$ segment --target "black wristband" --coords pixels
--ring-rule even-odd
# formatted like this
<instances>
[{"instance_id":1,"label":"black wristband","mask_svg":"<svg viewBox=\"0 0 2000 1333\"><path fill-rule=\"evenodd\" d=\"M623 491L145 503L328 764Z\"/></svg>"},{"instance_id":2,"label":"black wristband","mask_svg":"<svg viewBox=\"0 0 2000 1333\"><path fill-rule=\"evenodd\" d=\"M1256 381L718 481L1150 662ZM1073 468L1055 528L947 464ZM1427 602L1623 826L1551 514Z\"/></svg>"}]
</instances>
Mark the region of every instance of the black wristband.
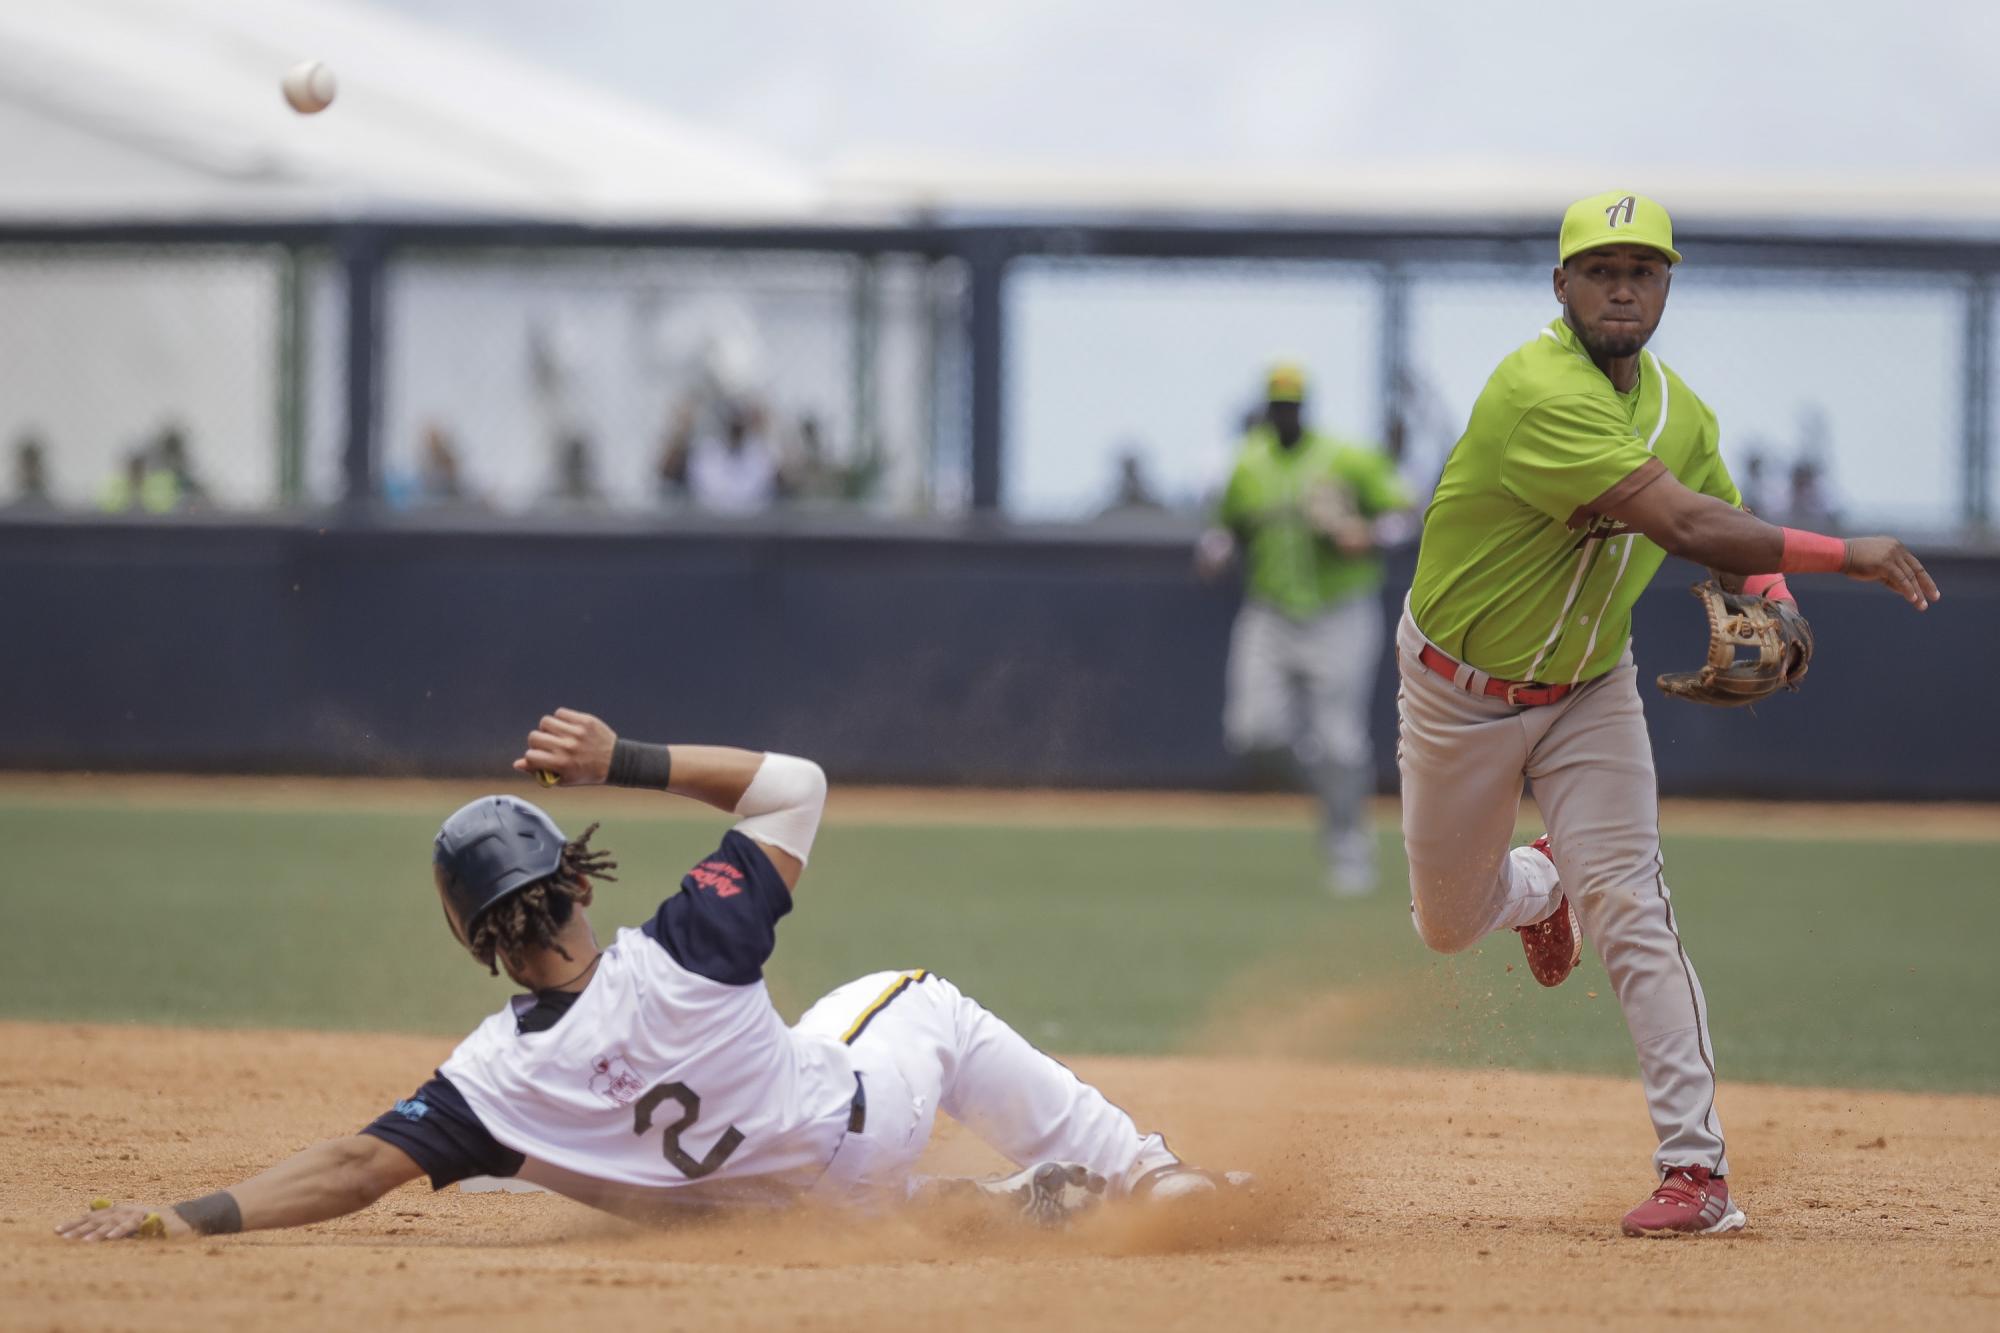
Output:
<instances>
[{"instance_id":1,"label":"black wristband","mask_svg":"<svg viewBox=\"0 0 2000 1333\"><path fill-rule=\"evenodd\" d=\"M666 745L631 741L620 739L615 742L607 777L609 785L664 790L670 785L671 773L670 748Z\"/></svg>"},{"instance_id":2,"label":"black wristband","mask_svg":"<svg viewBox=\"0 0 2000 1333\"><path fill-rule=\"evenodd\" d=\"M173 1209L197 1234L210 1235L233 1234L242 1231L240 1206L229 1191L219 1191L200 1198L174 1205Z\"/></svg>"}]
</instances>

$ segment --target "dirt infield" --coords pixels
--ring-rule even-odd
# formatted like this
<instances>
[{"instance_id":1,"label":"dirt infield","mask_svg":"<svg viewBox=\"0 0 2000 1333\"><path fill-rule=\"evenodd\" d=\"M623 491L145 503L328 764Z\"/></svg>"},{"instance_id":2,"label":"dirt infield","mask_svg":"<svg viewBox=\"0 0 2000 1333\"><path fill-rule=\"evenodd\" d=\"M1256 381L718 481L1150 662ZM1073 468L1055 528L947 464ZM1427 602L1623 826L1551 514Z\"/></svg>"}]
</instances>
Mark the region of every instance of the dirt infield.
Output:
<instances>
[{"instance_id":1,"label":"dirt infield","mask_svg":"<svg viewBox=\"0 0 2000 1333\"><path fill-rule=\"evenodd\" d=\"M1618 1080L1193 1059L1084 1061L1079 1068L1193 1158L1261 1169L1268 1184L1254 1217L1106 1218L1070 1237L971 1237L899 1220L836 1226L813 1216L691 1224L669 1232L639 1231L550 1196L466 1195L411 1185L358 1216L299 1231L176 1244L70 1245L50 1229L98 1193L162 1202L206 1192L320 1137L350 1131L422 1080L450 1043L423 1038L14 1024L0 1024L0 1326L14 1330L424 1327L428 1329L875 1328L1600 1328L1639 1321L1700 1328L1991 1327L2000 1319L2000 1099L1738 1086L1725 1089L1739 1191L1752 1221L1741 1238L1634 1242L1615 1236L1616 1217L1647 1188L1650 1139L1636 1086ZM962 1135L946 1134L934 1152L950 1168L978 1168L991 1159Z\"/></svg>"}]
</instances>

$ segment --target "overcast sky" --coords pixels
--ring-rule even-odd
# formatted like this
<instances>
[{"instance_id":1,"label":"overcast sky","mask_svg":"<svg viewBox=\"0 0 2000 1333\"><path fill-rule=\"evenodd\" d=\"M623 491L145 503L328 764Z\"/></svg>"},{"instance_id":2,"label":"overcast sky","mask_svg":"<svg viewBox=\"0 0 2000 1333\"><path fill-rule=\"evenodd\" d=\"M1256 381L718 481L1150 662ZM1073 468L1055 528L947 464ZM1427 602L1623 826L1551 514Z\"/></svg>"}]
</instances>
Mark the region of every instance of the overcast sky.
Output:
<instances>
[{"instance_id":1,"label":"overcast sky","mask_svg":"<svg viewBox=\"0 0 2000 1333\"><path fill-rule=\"evenodd\" d=\"M633 0L376 0L498 43L821 167L859 150L947 151L1014 162L1272 166L1512 159L1607 170L1985 168L2000 166L2000 9L1990 0L1927 0L1892 6L1873 0L1699 0L1614 7L1574 0L1272 0L1113 2L1109 0L741 0L722 6Z\"/></svg>"}]
</instances>

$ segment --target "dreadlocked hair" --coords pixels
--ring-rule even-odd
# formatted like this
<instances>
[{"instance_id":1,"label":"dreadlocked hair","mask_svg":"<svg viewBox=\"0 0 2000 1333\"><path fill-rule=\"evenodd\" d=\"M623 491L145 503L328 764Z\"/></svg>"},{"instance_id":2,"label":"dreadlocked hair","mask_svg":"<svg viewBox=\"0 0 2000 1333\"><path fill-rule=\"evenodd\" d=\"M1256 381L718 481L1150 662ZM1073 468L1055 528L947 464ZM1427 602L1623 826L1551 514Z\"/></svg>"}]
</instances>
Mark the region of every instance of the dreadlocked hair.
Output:
<instances>
[{"instance_id":1,"label":"dreadlocked hair","mask_svg":"<svg viewBox=\"0 0 2000 1333\"><path fill-rule=\"evenodd\" d=\"M515 892L480 915L471 928L469 946L475 958L497 976L500 957L519 970L532 950L552 948L567 960L571 957L557 942L557 935L569 920L575 905L589 891L589 880L600 878L615 882L617 877L609 873L619 864L604 851L591 849L588 843L600 825L592 823L578 839L565 843L556 872Z\"/></svg>"}]
</instances>

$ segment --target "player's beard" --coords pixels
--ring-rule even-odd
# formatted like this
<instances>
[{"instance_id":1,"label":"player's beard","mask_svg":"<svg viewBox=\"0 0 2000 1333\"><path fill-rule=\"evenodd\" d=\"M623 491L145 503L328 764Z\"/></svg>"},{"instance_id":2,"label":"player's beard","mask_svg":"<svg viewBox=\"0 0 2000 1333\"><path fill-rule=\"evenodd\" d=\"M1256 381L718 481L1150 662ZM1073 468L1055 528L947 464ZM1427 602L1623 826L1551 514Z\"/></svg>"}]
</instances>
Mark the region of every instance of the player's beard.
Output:
<instances>
[{"instance_id":1,"label":"player's beard","mask_svg":"<svg viewBox=\"0 0 2000 1333\"><path fill-rule=\"evenodd\" d=\"M1651 338L1652 328L1621 324L1608 330L1601 326L1595 330L1576 329L1579 337L1593 358L1601 361L1635 356Z\"/></svg>"}]
</instances>

